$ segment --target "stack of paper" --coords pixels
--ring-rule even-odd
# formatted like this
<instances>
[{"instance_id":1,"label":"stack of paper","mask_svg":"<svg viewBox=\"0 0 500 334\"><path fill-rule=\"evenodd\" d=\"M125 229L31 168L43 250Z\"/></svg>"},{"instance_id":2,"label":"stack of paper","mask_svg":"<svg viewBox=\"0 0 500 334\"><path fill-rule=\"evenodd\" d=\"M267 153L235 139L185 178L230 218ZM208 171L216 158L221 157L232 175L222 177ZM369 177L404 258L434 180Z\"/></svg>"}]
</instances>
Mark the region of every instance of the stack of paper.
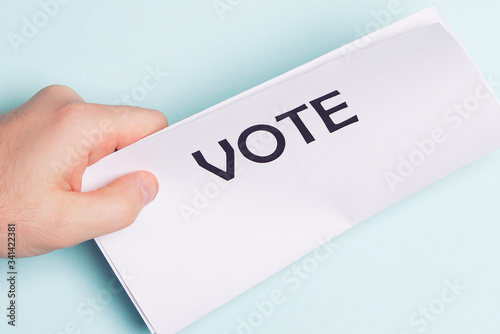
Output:
<instances>
[{"instance_id":1,"label":"stack of paper","mask_svg":"<svg viewBox=\"0 0 500 334\"><path fill-rule=\"evenodd\" d=\"M97 239L98 244L150 329L160 334L175 333L318 247L318 240L326 241L373 215L499 147L500 111L497 100L471 59L436 10L431 8L389 26L198 114L117 152L88 168L84 176L85 192L104 186L119 176L138 170L148 170L156 175L160 184L160 191L155 201L146 207L133 225L126 229Z\"/></svg>"}]
</instances>

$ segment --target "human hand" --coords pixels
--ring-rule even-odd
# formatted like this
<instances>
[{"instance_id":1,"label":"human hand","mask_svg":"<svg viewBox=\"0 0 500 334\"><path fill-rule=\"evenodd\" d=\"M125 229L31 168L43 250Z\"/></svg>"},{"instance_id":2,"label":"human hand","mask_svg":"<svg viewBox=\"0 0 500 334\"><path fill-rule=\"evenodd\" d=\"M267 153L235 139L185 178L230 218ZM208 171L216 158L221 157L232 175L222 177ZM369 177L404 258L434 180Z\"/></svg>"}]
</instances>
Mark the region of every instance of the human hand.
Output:
<instances>
[{"instance_id":1,"label":"human hand","mask_svg":"<svg viewBox=\"0 0 500 334\"><path fill-rule=\"evenodd\" d=\"M16 223L16 257L34 256L71 246L92 238L116 231L132 224L143 207L155 198L158 188L158 182L154 175L145 171L139 171L120 177L107 186L91 192L81 193L82 176L86 168L102 158L167 126L167 120L160 111L128 106L110 106L87 103L72 89L64 86L49 86L40 91L24 104L0 116L0 257L7 257L7 227L9 223Z\"/></svg>"}]
</instances>

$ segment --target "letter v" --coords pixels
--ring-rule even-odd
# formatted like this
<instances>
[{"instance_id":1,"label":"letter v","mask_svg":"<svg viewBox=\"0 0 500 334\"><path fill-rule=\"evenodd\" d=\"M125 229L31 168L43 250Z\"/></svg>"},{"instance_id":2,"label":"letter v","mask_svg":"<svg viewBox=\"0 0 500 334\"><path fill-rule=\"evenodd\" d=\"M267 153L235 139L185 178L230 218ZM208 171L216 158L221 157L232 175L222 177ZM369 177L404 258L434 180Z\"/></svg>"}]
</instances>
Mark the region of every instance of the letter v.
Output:
<instances>
[{"instance_id":1,"label":"letter v","mask_svg":"<svg viewBox=\"0 0 500 334\"><path fill-rule=\"evenodd\" d=\"M222 147L226 154L226 169L225 171L207 162L202 153L199 151L192 153L192 155L200 167L201 167L211 172L225 180L228 181L234 178L234 150L229 142L225 139L217 143Z\"/></svg>"}]
</instances>

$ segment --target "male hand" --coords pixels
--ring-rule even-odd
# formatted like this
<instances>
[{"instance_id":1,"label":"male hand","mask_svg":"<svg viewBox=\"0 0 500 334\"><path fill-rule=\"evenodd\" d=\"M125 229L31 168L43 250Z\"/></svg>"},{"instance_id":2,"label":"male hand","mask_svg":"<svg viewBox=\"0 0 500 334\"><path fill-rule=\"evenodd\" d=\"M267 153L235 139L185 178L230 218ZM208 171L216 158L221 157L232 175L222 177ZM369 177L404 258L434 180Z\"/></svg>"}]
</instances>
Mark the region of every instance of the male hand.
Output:
<instances>
[{"instance_id":1,"label":"male hand","mask_svg":"<svg viewBox=\"0 0 500 334\"><path fill-rule=\"evenodd\" d=\"M16 223L16 257L35 256L73 245L126 227L133 223L142 208L155 198L158 190L158 182L153 174L145 171L139 171L119 178L103 188L91 192L81 193L82 176L86 168L111 153L166 127L168 122L160 111L128 106L110 106L87 103L72 89L64 86L50 86L43 89L21 106L0 116L0 257L7 257L8 223Z\"/></svg>"}]
</instances>

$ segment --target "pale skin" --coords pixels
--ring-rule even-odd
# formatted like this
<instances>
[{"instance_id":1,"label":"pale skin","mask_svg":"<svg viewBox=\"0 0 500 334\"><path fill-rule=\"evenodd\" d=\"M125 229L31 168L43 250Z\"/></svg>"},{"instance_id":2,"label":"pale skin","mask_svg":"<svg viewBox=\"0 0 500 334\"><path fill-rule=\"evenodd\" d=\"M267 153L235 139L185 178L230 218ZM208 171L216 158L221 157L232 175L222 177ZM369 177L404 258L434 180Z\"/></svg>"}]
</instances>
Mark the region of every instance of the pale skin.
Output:
<instances>
[{"instance_id":1,"label":"pale skin","mask_svg":"<svg viewBox=\"0 0 500 334\"><path fill-rule=\"evenodd\" d=\"M40 255L59 249L72 246L87 240L122 229L132 224L143 207L153 200L158 191L159 185L155 176L147 171L138 171L118 178L105 187L89 192L81 192L82 178L85 169L111 153L135 142L167 126L167 120L160 111L128 106L111 106L86 103L73 89L63 86L50 86L41 90L26 103L0 116L0 257L7 257L8 223L16 223L16 243L15 256L19 258Z\"/></svg>"}]
</instances>

